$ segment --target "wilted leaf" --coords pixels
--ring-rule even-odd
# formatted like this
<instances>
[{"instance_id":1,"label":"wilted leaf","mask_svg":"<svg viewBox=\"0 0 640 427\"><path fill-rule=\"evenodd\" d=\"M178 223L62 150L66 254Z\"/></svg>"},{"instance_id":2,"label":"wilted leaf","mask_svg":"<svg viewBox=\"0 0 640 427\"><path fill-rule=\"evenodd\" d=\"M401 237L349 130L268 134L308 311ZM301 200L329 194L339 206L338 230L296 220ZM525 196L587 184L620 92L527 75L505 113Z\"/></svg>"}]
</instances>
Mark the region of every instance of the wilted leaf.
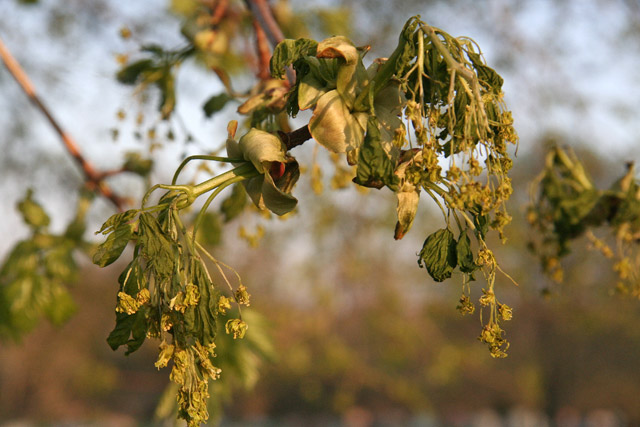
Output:
<instances>
[{"instance_id":1,"label":"wilted leaf","mask_svg":"<svg viewBox=\"0 0 640 427\"><path fill-rule=\"evenodd\" d=\"M99 247L93 257L93 263L101 267L109 265L119 258L131 238L133 228L131 224L125 223L120 223Z\"/></svg>"},{"instance_id":2,"label":"wilted leaf","mask_svg":"<svg viewBox=\"0 0 640 427\"><path fill-rule=\"evenodd\" d=\"M395 166L383 148L381 142L377 119L374 116L370 116L367 125L367 133L359 153L356 175L354 182L363 186L377 188L381 188L385 185L394 191L398 190L399 178L394 174Z\"/></svg>"},{"instance_id":3,"label":"wilted leaf","mask_svg":"<svg viewBox=\"0 0 640 427\"><path fill-rule=\"evenodd\" d=\"M357 116L352 115L337 90L331 90L320 97L317 102L313 115L309 122L309 130L313 138L319 143L329 150L336 153L341 153L345 152L349 149L357 149L361 145L364 138L364 128L359 124Z\"/></svg>"},{"instance_id":4,"label":"wilted leaf","mask_svg":"<svg viewBox=\"0 0 640 427\"><path fill-rule=\"evenodd\" d=\"M280 177L274 180L270 173L266 173L257 177L245 181L245 188L249 196L257 207L261 209L267 209L280 216L292 211L297 206L297 199L289 193L299 178L299 167L296 161L292 159L288 159L284 172Z\"/></svg>"},{"instance_id":5,"label":"wilted leaf","mask_svg":"<svg viewBox=\"0 0 640 427\"><path fill-rule=\"evenodd\" d=\"M141 310L131 315L124 313L116 313L116 325L114 329L109 335L107 339L107 342L114 352L119 347L123 345L127 345L129 350L124 354L129 354L139 348L143 343L145 336L140 334L144 330L146 335L146 323L144 310ZM129 338L133 335L133 338Z\"/></svg>"},{"instance_id":6,"label":"wilted leaf","mask_svg":"<svg viewBox=\"0 0 640 427\"><path fill-rule=\"evenodd\" d=\"M419 192L415 190L415 187L411 185L408 191L401 191L397 193L398 202L397 209L397 215L398 219L395 230L394 238L397 240L402 239L412 226L417 210L420 196Z\"/></svg>"},{"instance_id":7,"label":"wilted leaf","mask_svg":"<svg viewBox=\"0 0 640 427\"><path fill-rule=\"evenodd\" d=\"M476 233L480 238L484 239L486 234L489 229L489 215L482 215L478 213L473 216L473 220L476 232Z\"/></svg>"},{"instance_id":8,"label":"wilted leaf","mask_svg":"<svg viewBox=\"0 0 640 427\"><path fill-rule=\"evenodd\" d=\"M314 40L301 38L296 40L290 39L286 39L279 43L274 50L270 63L270 68L272 77L277 78L283 78L286 67L291 65L298 60L306 56L315 55L318 43Z\"/></svg>"},{"instance_id":9,"label":"wilted leaf","mask_svg":"<svg viewBox=\"0 0 640 427\"><path fill-rule=\"evenodd\" d=\"M324 40L317 45L317 58L322 58L339 59L339 63L336 84L336 88L338 92L345 101L349 107L352 107L355 99L355 88L357 84L356 70L359 58L359 54L353 43L347 38L343 36L335 36Z\"/></svg>"},{"instance_id":10,"label":"wilted leaf","mask_svg":"<svg viewBox=\"0 0 640 427\"><path fill-rule=\"evenodd\" d=\"M435 281L440 282L451 277L453 270L457 266L456 249L456 242L450 229L440 229L429 236L425 241L422 249L419 255L418 263L421 268L425 267L430 275Z\"/></svg>"},{"instance_id":11,"label":"wilted leaf","mask_svg":"<svg viewBox=\"0 0 640 427\"><path fill-rule=\"evenodd\" d=\"M494 70L490 67L486 65L479 54L472 52L467 52L468 56L476 70L476 72L480 81L490 86L492 92L496 93L500 93L503 83L503 78Z\"/></svg>"},{"instance_id":12,"label":"wilted leaf","mask_svg":"<svg viewBox=\"0 0 640 427\"><path fill-rule=\"evenodd\" d=\"M311 74L307 74L301 81L298 88L298 105L301 110L304 110L314 106L320 98L321 96L325 94L327 90L323 82L322 82Z\"/></svg>"},{"instance_id":13,"label":"wilted leaf","mask_svg":"<svg viewBox=\"0 0 640 427\"><path fill-rule=\"evenodd\" d=\"M474 260L473 252L471 251L470 240L466 232L462 232L460 237L456 245L457 263L461 271L465 273L473 273L478 267Z\"/></svg>"},{"instance_id":14,"label":"wilted leaf","mask_svg":"<svg viewBox=\"0 0 640 427\"><path fill-rule=\"evenodd\" d=\"M110 233L121 224L129 221L134 218L138 211L137 209L133 209L115 214L108 218L102 226L95 234L106 234Z\"/></svg>"},{"instance_id":15,"label":"wilted leaf","mask_svg":"<svg viewBox=\"0 0 640 427\"><path fill-rule=\"evenodd\" d=\"M285 162L285 147L279 137L270 133L254 128L252 128L248 133L241 137L238 145L241 153L246 160L251 161L258 172L263 174L269 171L264 166L270 166L270 162ZM233 154L229 153L230 157Z\"/></svg>"}]
</instances>

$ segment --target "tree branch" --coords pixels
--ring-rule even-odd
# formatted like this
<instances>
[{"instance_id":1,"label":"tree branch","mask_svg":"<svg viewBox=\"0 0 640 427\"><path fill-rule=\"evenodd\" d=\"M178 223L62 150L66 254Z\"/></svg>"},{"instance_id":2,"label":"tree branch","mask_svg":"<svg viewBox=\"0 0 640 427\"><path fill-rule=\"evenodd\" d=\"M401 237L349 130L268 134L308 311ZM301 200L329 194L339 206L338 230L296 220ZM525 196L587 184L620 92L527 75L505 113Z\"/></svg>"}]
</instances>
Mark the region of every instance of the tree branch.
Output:
<instances>
[{"instance_id":1,"label":"tree branch","mask_svg":"<svg viewBox=\"0 0 640 427\"><path fill-rule=\"evenodd\" d=\"M118 210L123 210L124 199L116 195L106 183L102 179L103 175L94 169L92 165L83 157L79 150L78 146L69 134L64 131L47 107L43 103L37 95L33 85L24 71L4 44L0 38L0 56L9 72L14 78L31 101L40 110L60 137L66 150L73 158L84 174L86 186L91 190L100 194L112 202Z\"/></svg>"},{"instance_id":2,"label":"tree branch","mask_svg":"<svg viewBox=\"0 0 640 427\"><path fill-rule=\"evenodd\" d=\"M298 129L287 133L283 132L278 132L281 139L286 146L287 151L297 146L301 145L308 140L312 138L312 136L310 133L308 125L306 125Z\"/></svg>"},{"instance_id":3,"label":"tree branch","mask_svg":"<svg viewBox=\"0 0 640 427\"><path fill-rule=\"evenodd\" d=\"M282 31L275 19L269 6L266 0L245 0L247 6L264 31L273 48L279 43L285 39ZM295 76L291 68L287 67L286 72L290 86L295 85Z\"/></svg>"},{"instance_id":4,"label":"tree branch","mask_svg":"<svg viewBox=\"0 0 640 427\"><path fill-rule=\"evenodd\" d=\"M246 0L246 3L252 14L258 21L265 32L273 48L284 39L283 33L276 21L266 0Z\"/></svg>"},{"instance_id":5,"label":"tree branch","mask_svg":"<svg viewBox=\"0 0 640 427\"><path fill-rule=\"evenodd\" d=\"M258 59L258 71L257 75L260 80L267 80L271 78L270 71L270 64L271 52L268 44L266 35L259 23L257 19L253 18L253 26L255 31L256 41L256 47Z\"/></svg>"},{"instance_id":6,"label":"tree branch","mask_svg":"<svg viewBox=\"0 0 640 427\"><path fill-rule=\"evenodd\" d=\"M228 5L228 0L219 0L211 7L212 11L211 20L210 22L212 26L218 25L226 13Z\"/></svg>"}]
</instances>

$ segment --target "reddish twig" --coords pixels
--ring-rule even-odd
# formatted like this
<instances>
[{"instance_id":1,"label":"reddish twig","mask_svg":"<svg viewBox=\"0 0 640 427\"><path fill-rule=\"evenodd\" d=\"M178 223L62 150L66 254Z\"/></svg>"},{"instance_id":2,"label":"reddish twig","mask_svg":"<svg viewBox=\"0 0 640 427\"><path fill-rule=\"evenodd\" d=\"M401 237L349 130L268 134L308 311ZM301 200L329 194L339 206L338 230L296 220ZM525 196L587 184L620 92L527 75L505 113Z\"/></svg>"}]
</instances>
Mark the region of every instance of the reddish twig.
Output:
<instances>
[{"instance_id":1,"label":"reddish twig","mask_svg":"<svg viewBox=\"0 0 640 427\"><path fill-rule=\"evenodd\" d=\"M210 21L212 26L218 25L226 13L228 5L228 0L218 0L212 8L211 21Z\"/></svg>"},{"instance_id":2,"label":"reddish twig","mask_svg":"<svg viewBox=\"0 0 640 427\"><path fill-rule=\"evenodd\" d=\"M264 30L273 48L284 39L283 33L276 21L266 0L245 0L247 5L255 19L257 19L261 26Z\"/></svg>"},{"instance_id":3,"label":"reddish twig","mask_svg":"<svg viewBox=\"0 0 640 427\"><path fill-rule=\"evenodd\" d=\"M244 0L256 21L257 20L271 44L273 48L279 43L284 40L284 35L273 14L266 0ZM291 68L287 67L286 72L290 86L295 85L295 76Z\"/></svg>"},{"instance_id":4,"label":"reddish twig","mask_svg":"<svg viewBox=\"0 0 640 427\"><path fill-rule=\"evenodd\" d=\"M21 87L30 100L34 103L46 118L60 137L66 150L70 154L81 169L84 175L87 187L93 191L98 192L113 203L118 210L122 210L124 200L115 194L106 183L102 179L103 175L94 169L92 165L82 156L77 145L69 134L64 131L47 107L43 103L37 95L33 85L24 71L0 39L0 55L7 69Z\"/></svg>"},{"instance_id":5,"label":"reddish twig","mask_svg":"<svg viewBox=\"0 0 640 427\"><path fill-rule=\"evenodd\" d=\"M265 32L260 25L258 20L254 18L253 21L253 25L256 37L256 47L258 58L258 70L257 77L261 80L266 80L270 79L270 63L271 53Z\"/></svg>"}]
</instances>

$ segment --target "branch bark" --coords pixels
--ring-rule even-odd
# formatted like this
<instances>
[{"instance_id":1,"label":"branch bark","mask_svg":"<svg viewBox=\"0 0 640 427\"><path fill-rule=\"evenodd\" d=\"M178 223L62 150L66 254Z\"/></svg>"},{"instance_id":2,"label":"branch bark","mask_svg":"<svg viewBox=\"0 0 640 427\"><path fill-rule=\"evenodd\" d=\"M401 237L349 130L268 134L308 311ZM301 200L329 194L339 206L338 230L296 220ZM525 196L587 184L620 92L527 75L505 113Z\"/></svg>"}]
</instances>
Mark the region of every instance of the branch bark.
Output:
<instances>
[{"instance_id":1,"label":"branch bark","mask_svg":"<svg viewBox=\"0 0 640 427\"><path fill-rule=\"evenodd\" d=\"M34 105L35 105L46 118L59 136L66 150L72 157L83 173L86 186L91 190L100 194L112 202L117 209L122 211L125 200L115 194L107 184L103 181L103 175L94 168L82 155L77 144L72 138L61 126L43 102L38 96L33 85L24 71L0 38L0 57L8 70Z\"/></svg>"},{"instance_id":2,"label":"branch bark","mask_svg":"<svg viewBox=\"0 0 640 427\"><path fill-rule=\"evenodd\" d=\"M266 0L246 0L247 5L255 19L257 19L261 26L264 30L273 48L284 39L283 33L276 21Z\"/></svg>"},{"instance_id":3,"label":"branch bark","mask_svg":"<svg viewBox=\"0 0 640 427\"><path fill-rule=\"evenodd\" d=\"M256 39L256 47L258 59L258 71L257 75L260 80L267 80L271 78L270 71L270 64L271 52L268 44L266 35L258 20L254 18L253 23Z\"/></svg>"},{"instance_id":4,"label":"branch bark","mask_svg":"<svg viewBox=\"0 0 640 427\"><path fill-rule=\"evenodd\" d=\"M264 31L273 49L279 43L284 40L284 35L273 14L267 0L245 0L247 6ZM287 67L286 72L289 83L291 87L295 84L295 75L293 71L290 67Z\"/></svg>"},{"instance_id":5,"label":"branch bark","mask_svg":"<svg viewBox=\"0 0 640 427\"><path fill-rule=\"evenodd\" d=\"M279 132L279 136L284 143L287 149L287 151L297 146L301 145L308 140L312 138L312 136L310 133L308 125L306 125L298 129L287 133L283 132Z\"/></svg>"}]
</instances>

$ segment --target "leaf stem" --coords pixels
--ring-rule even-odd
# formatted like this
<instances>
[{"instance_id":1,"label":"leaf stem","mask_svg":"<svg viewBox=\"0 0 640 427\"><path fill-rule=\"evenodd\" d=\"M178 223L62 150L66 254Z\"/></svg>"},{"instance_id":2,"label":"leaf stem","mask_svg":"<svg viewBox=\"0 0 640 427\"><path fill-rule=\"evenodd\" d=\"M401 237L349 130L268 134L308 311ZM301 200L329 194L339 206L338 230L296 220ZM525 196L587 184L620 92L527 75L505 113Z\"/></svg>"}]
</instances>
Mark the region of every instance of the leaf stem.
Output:
<instances>
[{"instance_id":1,"label":"leaf stem","mask_svg":"<svg viewBox=\"0 0 640 427\"><path fill-rule=\"evenodd\" d=\"M251 178L260 174L255 168L251 162L245 162L245 163L233 169L194 186L190 186L194 199L214 189L222 184L226 181L236 177Z\"/></svg>"},{"instance_id":2,"label":"leaf stem","mask_svg":"<svg viewBox=\"0 0 640 427\"><path fill-rule=\"evenodd\" d=\"M172 185L175 185L178 177L183 168L192 160L205 160L223 162L233 163L237 163L244 162L244 159L233 159L226 157L215 156L207 155L193 155L185 158L179 166L174 174L172 181Z\"/></svg>"},{"instance_id":3,"label":"leaf stem","mask_svg":"<svg viewBox=\"0 0 640 427\"><path fill-rule=\"evenodd\" d=\"M223 190L227 187L235 183L237 183L247 178L243 176L237 176L226 181L218 186L215 190L208 198L202 207L194 223L193 233L192 231L194 241L195 241L197 232L206 211L215 197Z\"/></svg>"}]
</instances>

